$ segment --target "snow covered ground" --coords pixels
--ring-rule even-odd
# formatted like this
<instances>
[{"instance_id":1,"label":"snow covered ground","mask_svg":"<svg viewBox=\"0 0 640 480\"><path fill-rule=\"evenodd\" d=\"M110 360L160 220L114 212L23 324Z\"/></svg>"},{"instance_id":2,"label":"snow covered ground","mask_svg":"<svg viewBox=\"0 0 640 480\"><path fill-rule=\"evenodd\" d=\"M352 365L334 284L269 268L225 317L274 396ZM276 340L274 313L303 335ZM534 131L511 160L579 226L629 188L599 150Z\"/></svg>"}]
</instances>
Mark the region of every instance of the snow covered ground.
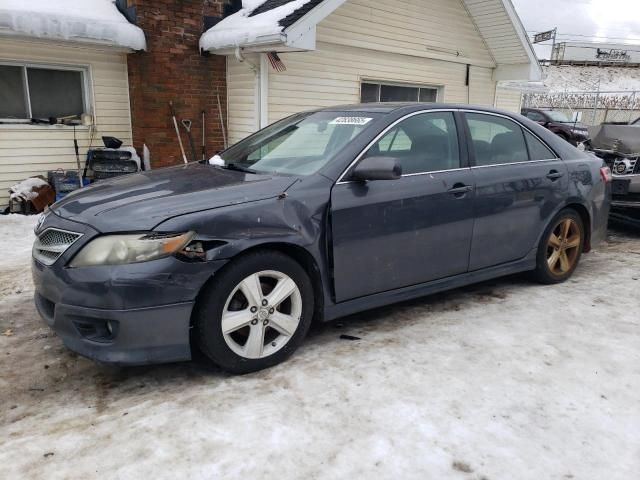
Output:
<instances>
[{"instance_id":1,"label":"snow covered ground","mask_svg":"<svg viewBox=\"0 0 640 480\"><path fill-rule=\"evenodd\" d=\"M640 233L616 233L598 252L586 256L574 279L561 286L539 286L520 275L366 313L316 328L298 353L284 365L245 377L231 377L201 363L123 369L100 366L70 353L39 319L32 304L28 264L34 218L0 217L0 362L0 479L60 479L91 478L218 479L252 478L307 479L368 478L492 480L565 479L626 480L638 477L640 461ZM339 340L341 333L361 337L358 341Z\"/></svg>"}]
</instances>

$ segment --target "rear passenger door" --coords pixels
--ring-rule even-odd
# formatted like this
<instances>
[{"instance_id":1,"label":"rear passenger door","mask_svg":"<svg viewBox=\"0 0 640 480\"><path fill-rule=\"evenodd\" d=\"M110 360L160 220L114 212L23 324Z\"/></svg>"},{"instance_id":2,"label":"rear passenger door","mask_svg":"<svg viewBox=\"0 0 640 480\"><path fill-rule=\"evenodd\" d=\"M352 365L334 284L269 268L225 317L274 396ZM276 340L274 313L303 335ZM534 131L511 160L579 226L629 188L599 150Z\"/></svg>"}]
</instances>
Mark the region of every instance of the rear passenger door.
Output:
<instances>
[{"instance_id":1,"label":"rear passenger door","mask_svg":"<svg viewBox=\"0 0 640 480\"><path fill-rule=\"evenodd\" d=\"M466 112L465 117L467 122L473 175L476 187L475 221L470 258L470 272L524 258L535 249L537 239L565 198L568 185L568 170L563 161L536 136L516 122L507 117L493 114Z\"/></svg>"}]
</instances>

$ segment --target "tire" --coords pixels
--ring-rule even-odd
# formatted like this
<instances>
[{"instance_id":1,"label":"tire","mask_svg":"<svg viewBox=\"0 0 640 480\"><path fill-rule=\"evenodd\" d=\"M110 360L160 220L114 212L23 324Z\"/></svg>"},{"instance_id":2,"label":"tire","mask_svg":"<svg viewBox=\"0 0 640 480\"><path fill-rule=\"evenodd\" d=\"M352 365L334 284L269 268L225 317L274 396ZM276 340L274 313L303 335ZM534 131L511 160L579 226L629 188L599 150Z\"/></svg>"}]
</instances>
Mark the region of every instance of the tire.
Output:
<instances>
[{"instance_id":1,"label":"tire","mask_svg":"<svg viewBox=\"0 0 640 480\"><path fill-rule=\"evenodd\" d=\"M202 353L225 371L235 374L244 374L257 371L277 365L290 357L303 341L311 324L314 311L314 296L312 284L306 272L295 260L277 251L256 251L234 260L209 283L200 294L195 314L195 338ZM264 301L272 303L264 305Z\"/></svg>"},{"instance_id":2,"label":"tire","mask_svg":"<svg viewBox=\"0 0 640 480\"><path fill-rule=\"evenodd\" d=\"M573 209L565 209L558 213L550 223L543 235L538 248L534 278L542 284L556 284L564 282L572 276L579 263L584 248L585 234L583 221L579 214Z\"/></svg>"}]
</instances>

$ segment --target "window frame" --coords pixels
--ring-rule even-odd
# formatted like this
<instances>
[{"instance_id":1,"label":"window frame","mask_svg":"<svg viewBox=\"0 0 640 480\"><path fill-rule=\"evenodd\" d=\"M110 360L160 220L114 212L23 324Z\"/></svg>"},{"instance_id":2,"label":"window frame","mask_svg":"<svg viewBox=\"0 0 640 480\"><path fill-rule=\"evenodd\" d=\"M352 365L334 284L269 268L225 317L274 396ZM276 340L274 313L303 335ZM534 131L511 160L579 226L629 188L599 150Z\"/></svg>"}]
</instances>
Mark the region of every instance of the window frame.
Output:
<instances>
[{"instance_id":1,"label":"window frame","mask_svg":"<svg viewBox=\"0 0 640 480\"><path fill-rule=\"evenodd\" d=\"M483 168L492 168L504 166L524 165L534 163L548 162L562 160L555 149L554 149L538 135L522 123L506 115L492 112L466 109L460 110L464 117L464 126L466 134L466 142L469 155L469 161L472 169ZM475 152L466 114L476 114L502 118L512 122L522 130L523 137L529 160L521 162L514 162L485 165L477 165ZM556 158L540 160L531 160L531 155L528 143L525 136L525 132L529 132L535 138L539 140Z\"/></svg>"},{"instance_id":2,"label":"window frame","mask_svg":"<svg viewBox=\"0 0 640 480\"><path fill-rule=\"evenodd\" d=\"M431 109L421 110L409 113L397 119L387 126L366 145L355 158L342 172L335 183L335 185L341 185L355 183L357 182L353 180L349 180L349 176L355 167L362 159L368 150L393 128L404 120L412 116L432 112L453 112L458 133L458 139L461 157L461 167L450 171L464 169L489 168L512 165L524 165L532 163L536 163L556 161L564 161L553 148L538 135L522 123L506 115L497 113L478 110L454 108ZM501 164L482 166L475 165L475 152L471 147L471 138L465 114L470 113L484 114L490 116L502 117L515 123L524 130L529 132L551 151L557 157L553 159L539 160L530 160L526 162L518 162L507 164ZM410 174L410 176L423 175L430 175L441 172L426 172L428 173ZM405 178L404 174L401 178Z\"/></svg>"},{"instance_id":3,"label":"window frame","mask_svg":"<svg viewBox=\"0 0 640 480\"><path fill-rule=\"evenodd\" d=\"M20 67L22 74L22 81L28 118L20 118L0 117L0 122L6 122L2 127L17 125L44 126L31 124L32 112L31 97L29 89L28 78L28 69L31 68L60 71L68 71L79 72L81 75L82 101L84 109L83 113L93 114L91 85L90 78L90 65L69 65L49 63L24 62L0 59L0 66Z\"/></svg>"},{"instance_id":4,"label":"window frame","mask_svg":"<svg viewBox=\"0 0 640 480\"><path fill-rule=\"evenodd\" d=\"M377 103L395 103L393 102L382 102L380 97L381 97L382 86L416 88L418 91L417 99L415 101L416 103L429 104L437 103L441 102L444 88L444 85L428 84L418 84L398 82L377 80L365 78L360 78L360 99L359 103L362 104L362 84L373 84L379 86L378 93ZM436 98L434 102L419 102L421 88L422 89L436 90Z\"/></svg>"}]
</instances>

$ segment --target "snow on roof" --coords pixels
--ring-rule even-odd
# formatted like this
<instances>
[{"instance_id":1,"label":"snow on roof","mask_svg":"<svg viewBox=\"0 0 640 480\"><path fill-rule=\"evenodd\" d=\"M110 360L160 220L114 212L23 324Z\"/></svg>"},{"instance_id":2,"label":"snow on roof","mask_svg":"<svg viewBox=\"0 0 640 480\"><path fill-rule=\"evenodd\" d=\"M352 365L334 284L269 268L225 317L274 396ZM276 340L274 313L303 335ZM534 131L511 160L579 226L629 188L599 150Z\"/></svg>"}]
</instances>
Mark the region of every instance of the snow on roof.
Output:
<instances>
[{"instance_id":1,"label":"snow on roof","mask_svg":"<svg viewBox=\"0 0 640 480\"><path fill-rule=\"evenodd\" d=\"M39 38L65 40L92 43L109 44L139 50L146 50L146 40L142 30L128 21L118 10L112 0L0 0L0 34L19 35Z\"/></svg>"},{"instance_id":2,"label":"snow on roof","mask_svg":"<svg viewBox=\"0 0 640 480\"><path fill-rule=\"evenodd\" d=\"M300 18L298 12L306 13L321 2L321 0L242 0L243 8L237 12L225 18L206 32L200 39L200 48L204 50L214 50L227 47L237 46L253 42L260 37L267 37L280 34L294 21Z\"/></svg>"}]
</instances>

